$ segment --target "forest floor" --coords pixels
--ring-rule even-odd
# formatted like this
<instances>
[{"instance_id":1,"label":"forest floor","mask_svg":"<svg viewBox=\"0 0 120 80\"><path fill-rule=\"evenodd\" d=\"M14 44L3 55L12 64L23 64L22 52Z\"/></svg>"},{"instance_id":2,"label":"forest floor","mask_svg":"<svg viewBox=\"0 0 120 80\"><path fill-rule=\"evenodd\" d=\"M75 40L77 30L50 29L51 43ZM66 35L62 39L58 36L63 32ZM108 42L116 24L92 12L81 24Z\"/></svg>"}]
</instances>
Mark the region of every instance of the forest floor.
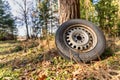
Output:
<instances>
[{"instance_id":1,"label":"forest floor","mask_svg":"<svg viewBox=\"0 0 120 80\"><path fill-rule=\"evenodd\" d=\"M64 59L59 55L57 50L53 39L52 39L48 41L50 42L49 47L46 40L37 40L21 41L23 42L17 41L1 41L0 44L0 80L120 80L120 42L119 40L117 41L113 44L109 45L110 47L108 47L104 53L98 60L92 61L89 63L76 63L72 61ZM109 48L111 47L112 45L112 48Z\"/></svg>"}]
</instances>

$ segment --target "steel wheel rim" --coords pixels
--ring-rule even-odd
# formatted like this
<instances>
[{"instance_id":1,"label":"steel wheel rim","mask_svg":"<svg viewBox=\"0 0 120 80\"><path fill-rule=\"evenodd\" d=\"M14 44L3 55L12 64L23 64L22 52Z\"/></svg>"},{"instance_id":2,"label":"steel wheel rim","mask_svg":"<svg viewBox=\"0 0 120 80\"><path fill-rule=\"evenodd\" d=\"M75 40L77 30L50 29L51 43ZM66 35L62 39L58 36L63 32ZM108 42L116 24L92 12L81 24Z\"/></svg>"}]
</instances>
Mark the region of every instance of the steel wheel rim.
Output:
<instances>
[{"instance_id":1,"label":"steel wheel rim","mask_svg":"<svg viewBox=\"0 0 120 80\"><path fill-rule=\"evenodd\" d=\"M76 25L69 26L64 32L64 36L63 36L65 44L70 48L75 51L83 52L87 52L95 48L95 47L97 43L97 37L95 33L90 27L80 24L74 24Z\"/></svg>"}]
</instances>

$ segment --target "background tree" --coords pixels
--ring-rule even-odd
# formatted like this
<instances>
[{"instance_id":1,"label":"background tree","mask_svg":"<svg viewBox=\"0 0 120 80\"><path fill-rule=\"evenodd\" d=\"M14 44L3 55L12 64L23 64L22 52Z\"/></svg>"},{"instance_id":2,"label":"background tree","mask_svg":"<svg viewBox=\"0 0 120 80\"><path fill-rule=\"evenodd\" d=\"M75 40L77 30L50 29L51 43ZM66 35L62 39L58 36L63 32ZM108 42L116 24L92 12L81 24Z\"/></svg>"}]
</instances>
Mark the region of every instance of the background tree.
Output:
<instances>
[{"instance_id":1,"label":"background tree","mask_svg":"<svg viewBox=\"0 0 120 80\"><path fill-rule=\"evenodd\" d=\"M52 1L54 0L43 0L45 1L39 0L38 3L38 9L39 21L40 27L42 30L42 34L48 34L52 33L52 29L51 31L52 27L55 27L57 25L54 23L58 23L56 22L58 21L56 16L55 15L57 11L56 8L57 4L56 6L57 2L56 0Z\"/></svg>"},{"instance_id":2,"label":"background tree","mask_svg":"<svg viewBox=\"0 0 120 80\"><path fill-rule=\"evenodd\" d=\"M81 19L83 19L91 21L94 23L97 23L97 17L96 19L97 13L97 11L95 9L95 5L94 7L93 1L89 0L80 0L80 9Z\"/></svg>"},{"instance_id":3,"label":"background tree","mask_svg":"<svg viewBox=\"0 0 120 80\"><path fill-rule=\"evenodd\" d=\"M58 25L59 18L58 17L58 2L57 1L59 0L49 0L50 8L50 21L49 19L50 23L50 27L49 28L50 32L49 30L50 34L52 34L54 33L54 29L53 28Z\"/></svg>"},{"instance_id":4,"label":"background tree","mask_svg":"<svg viewBox=\"0 0 120 80\"><path fill-rule=\"evenodd\" d=\"M43 37L45 33L46 34L47 34L48 28L48 20L50 19L50 15L49 11L50 11L49 7L50 5L48 0L43 0L45 1L39 0L38 9L39 15L38 13L39 17L40 24L42 28L42 33ZM45 35L45 36L46 36L46 35Z\"/></svg>"},{"instance_id":5,"label":"background tree","mask_svg":"<svg viewBox=\"0 0 120 80\"><path fill-rule=\"evenodd\" d=\"M116 0L105 0L107 1L103 0L100 0L96 5L96 9L98 13L98 15L99 25L103 31L107 34L112 35L114 35L116 23L118 14L117 15L118 9L118 4L115 4L114 1Z\"/></svg>"},{"instance_id":6,"label":"background tree","mask_svg":"<svg viewBox=\"0 0 120 80\"><path fill-rule=\"evenodd\" d=\"M30 34L29 29L30 17L30 13L33 6L33 5L32 1L26 0L22 0L19 2L15 0L14 0L15 4L18 4L16 5L20 8L17 10L18 16L16 16L18 20L22 23L23 23L23 26L24 24L26 28L26 32L27 36L26 34L27 39L31 39L30 38L29 32Z\"/></svg>"},{"instance_id":7,"label":"background tree","mask_svg":"<svg viewBox=\"0 0 120 80\"><path fill-rule=\"evenodd\" d=\"M39 24L39 19L38 12L35 8L35 10L32 10L31 14L32 26L32 38L38 38L38 34L41 34L41 28Z\"/></svg>"},{"instance_id":8,"label":"background tree","mask_svg":"<svg viewBox=\"0 0 120 80\"><path fill-rule=\"evenodd\" d=\"M14 20L10 11L10 7L8 2L6 1L4 1L0 0L0 39L11 39L9 38L7 37L10 37L10 36L7 35L11 35L11 37L12 40L14 37L13 35L15 35L14 32L16 29L16 28L14 24Z\"/></svg>"}]
</instances>

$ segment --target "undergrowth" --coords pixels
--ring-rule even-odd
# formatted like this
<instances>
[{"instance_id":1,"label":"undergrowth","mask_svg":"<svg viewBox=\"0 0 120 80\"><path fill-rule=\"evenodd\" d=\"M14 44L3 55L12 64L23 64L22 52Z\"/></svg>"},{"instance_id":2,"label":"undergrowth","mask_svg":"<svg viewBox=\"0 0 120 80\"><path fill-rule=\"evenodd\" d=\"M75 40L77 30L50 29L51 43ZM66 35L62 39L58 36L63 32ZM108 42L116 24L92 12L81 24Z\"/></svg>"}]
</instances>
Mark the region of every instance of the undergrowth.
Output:
<instances>
[{"instance_id":1,"label":"undergrowth","mask_svg":"<svg viewBox=\"0 0 120 80\"><path fill-rule=\"evenodd\" d=\"M23 42L4 42L0 43L0 80L102 80L104 77L104 80L111 80L114 76L112 75L115 75L115 72L109 72L112 70L117 70L119 73L120 69L120 54L114 54L117 53L113 51L109 48L108 47L105 52L101 57L101 61L97 60L90 63L85 64L83 63L78 64L73 61L67 60L58 55L58 52L56 48L55 47L54 42L53 40L49 40L53 42L50 43L50 52L46 44L46 42L45 40L41 41L38 40L38 41L31 42L33 41ZM7 53L5 52L6 50L7 52ZM108 75L110 76L107 76Z\"/></svg>"}]
</instances>

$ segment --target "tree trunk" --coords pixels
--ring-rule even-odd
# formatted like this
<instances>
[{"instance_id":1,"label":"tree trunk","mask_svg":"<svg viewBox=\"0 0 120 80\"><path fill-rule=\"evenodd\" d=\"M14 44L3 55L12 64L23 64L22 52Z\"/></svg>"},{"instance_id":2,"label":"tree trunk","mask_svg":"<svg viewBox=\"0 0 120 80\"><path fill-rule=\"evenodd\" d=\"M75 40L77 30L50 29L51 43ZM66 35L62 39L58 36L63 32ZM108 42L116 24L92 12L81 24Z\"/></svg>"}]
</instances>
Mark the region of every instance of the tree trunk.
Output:
<instances>
[{"instance_id":1,"label":"tree trunk","mask_svg":"<svg viewBox=\"0 0 120 80\"><path fill-rule=\"evenodd\" d=\"M24 0L24 8L25 6L24 15L25 22L27 33L27 39L30 39L29 33L28 26L27 13L27 2L28 1Z\"/></svg>"},{"instance_id":2,"label":"tree trunk","mask_svg":"<svg viewBox=\"0 0 120 80\"><path fill-rule=\"evenodd\" d=\"M76 19L80 18L80 0L58 0L59 10L60 19L59 20L60 24L61 24L66 21L72 19Z\"/></svg>"},{"instance_id":3,"label":"tree trunk","mask_svg":"<svg viewBox=\"0 0 120 80\"><path fill-rule=\"evenodd\" d=\"M25 22L27 35L27 39L30 39L28 27L28 23L26 17L25 18Z\"/></svg>"}]
</instances>

